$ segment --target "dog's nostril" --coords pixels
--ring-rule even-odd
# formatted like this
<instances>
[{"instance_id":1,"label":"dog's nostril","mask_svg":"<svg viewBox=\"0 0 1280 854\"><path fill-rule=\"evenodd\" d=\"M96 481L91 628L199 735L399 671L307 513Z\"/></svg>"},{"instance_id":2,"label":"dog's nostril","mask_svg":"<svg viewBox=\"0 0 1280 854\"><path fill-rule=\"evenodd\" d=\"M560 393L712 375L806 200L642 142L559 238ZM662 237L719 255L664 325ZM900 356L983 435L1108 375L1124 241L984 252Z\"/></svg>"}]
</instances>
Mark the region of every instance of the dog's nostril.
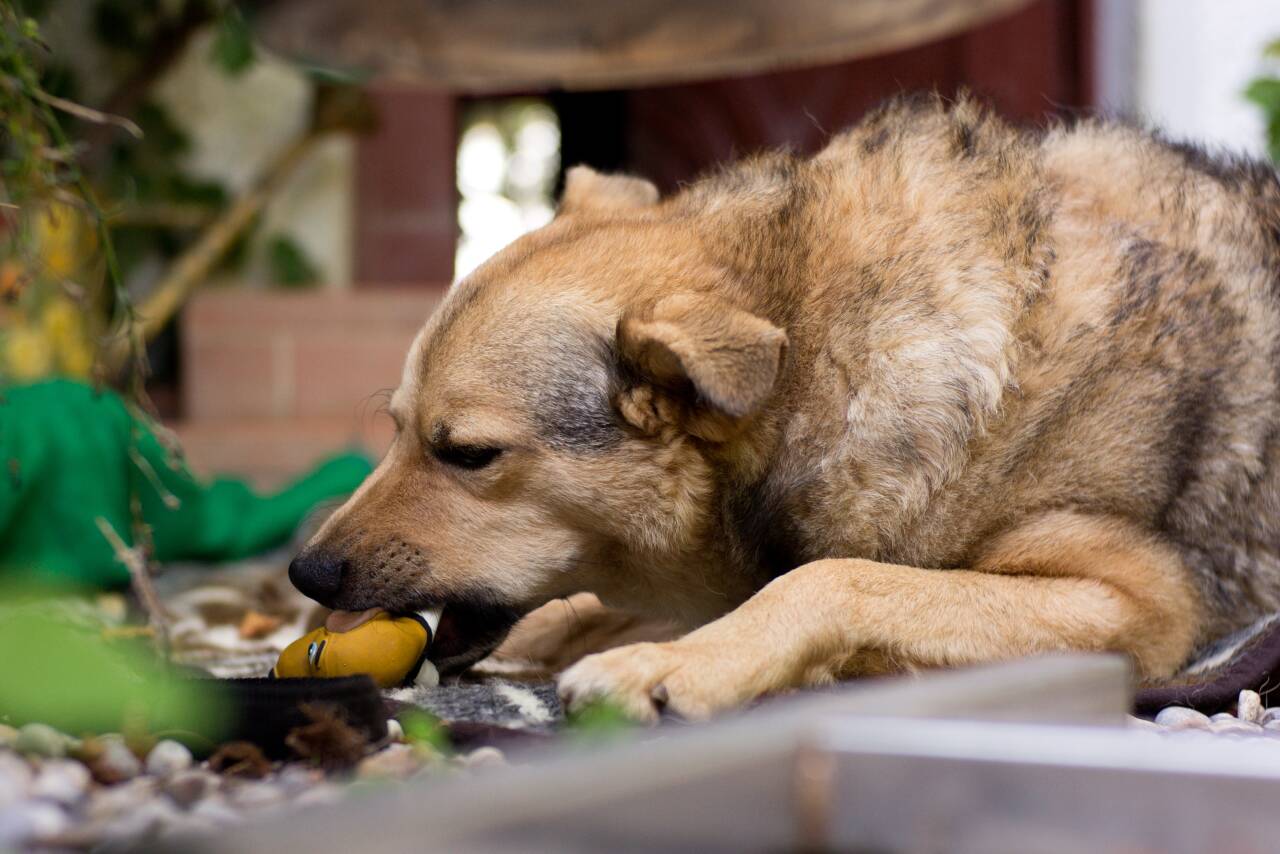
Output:
<instances>
[{"instance_id":1,"label":"dog's nostril","mask_svg":"<svg viewBox=\"0 0 1280 854\"><path fill-rule=\"evenodd\" d=\"M323 604L329 604L339 591L348 566L346 561L322 552L307 550L298 555L290 564L288 573L291 583L305 595Z\"/></svg>"}]
</instances>

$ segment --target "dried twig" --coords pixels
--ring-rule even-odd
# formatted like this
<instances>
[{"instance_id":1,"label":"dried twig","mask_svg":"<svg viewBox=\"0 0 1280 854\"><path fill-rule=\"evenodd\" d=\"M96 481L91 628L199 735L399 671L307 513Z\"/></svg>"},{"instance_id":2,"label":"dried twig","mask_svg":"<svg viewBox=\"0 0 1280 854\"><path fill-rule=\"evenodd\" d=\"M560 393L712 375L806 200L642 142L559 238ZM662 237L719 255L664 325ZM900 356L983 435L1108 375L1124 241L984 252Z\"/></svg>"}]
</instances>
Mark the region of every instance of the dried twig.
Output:
<instances>
[{"instance_id":1,"label":"dried twig","mask_svg":"<svg viewBox=\"0 0 1280 854\"><path fill-rule=\"evenodd\" d=\"M267 202L305 159L317 142L325 135L321 132L313 132L292 143L271 165L258 183L233 202L179 257L145 301L134 309L138 324L134 330L140 340L149 340L159 333L191 294L207 277L212 269L259 213ZM125 364L129 359L131 342L128 337L119 337L109 344L103 361L114 370Z\"/></svg>"},{"instance_id":2,"label":"dried twig","mask_svg":"<svg viewBox=\"0 0 1280 854\"><path fill-rule=\"evenodd\" d=\"M31 96L40 100L60 111L64 112L93 123L113 125L123 129L136 138L141 139L144 135L141 129L135 122L123 117L91 108L48 93L38 88L33 88L28 92Z\"/></svg>"},{"instance_id":3,"label":"dried twig","mask_svg":"<svg viewBox=\"0 0 1280 854\"><path fill-rule=\"evenodd\" d=\"M142 549L128 546L105 518L99 516L94 519L99 529L112 547L116 557L129 571L132 587L148 616L148 625L154 629L156 642L162 652L167 651L169 635L169 616L162 603L151 579L146 555Z\"/></svg>"}]
</instances>

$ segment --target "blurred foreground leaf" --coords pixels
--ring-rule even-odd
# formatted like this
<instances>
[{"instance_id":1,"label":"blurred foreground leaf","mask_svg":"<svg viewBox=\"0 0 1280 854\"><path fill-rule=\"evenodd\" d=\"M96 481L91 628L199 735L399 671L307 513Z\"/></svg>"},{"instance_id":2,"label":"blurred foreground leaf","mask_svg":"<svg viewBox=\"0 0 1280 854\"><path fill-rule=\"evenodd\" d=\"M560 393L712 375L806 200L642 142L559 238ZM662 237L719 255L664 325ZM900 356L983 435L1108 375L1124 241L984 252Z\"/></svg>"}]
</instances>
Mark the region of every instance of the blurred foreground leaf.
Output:
<instances>
[{"instance_id":1,"label":"blurred foreground leaf","mask_svg":"<svg viewBox=\"0 0 1280 854\"><path fill-rule=\"evenodd\" d=\"M572 734L592 740L610 737L627 731L637 726L638 722L627 714L622 708L605 700L596 700L567 715L566 723L568 731Z\"/></svg>"},{"instance_id":2,"label":"blurred foreground leaf","mask_svg":"<svg viewBox=\"0 0 1280 854\"><path fill-rule=\"evenodd\" d=\"M200 680L181 678L169 671L144 641L109 641L100 627L67 618L58 600L24 597L9 589L0 591L0 717L13 726L39 721L73 735L125 731L169 734L181 738L184 733L199 733L202 738L216 741L227 717L216 695Z\"/></svg>"},{"instance_id":3,"label":"blurred foreground leaf","mask_svg":"<svg viewBox=\"0 0 1280 854\"><path fill-rule=\"evenodd\" d=\"M447 731L441 721L436 717L420 709L412 708L400 712L397 718L402 728L405 740L411 744L427 746L441 753L447 753L451 748Z\"/></svg>"}]
</instances>

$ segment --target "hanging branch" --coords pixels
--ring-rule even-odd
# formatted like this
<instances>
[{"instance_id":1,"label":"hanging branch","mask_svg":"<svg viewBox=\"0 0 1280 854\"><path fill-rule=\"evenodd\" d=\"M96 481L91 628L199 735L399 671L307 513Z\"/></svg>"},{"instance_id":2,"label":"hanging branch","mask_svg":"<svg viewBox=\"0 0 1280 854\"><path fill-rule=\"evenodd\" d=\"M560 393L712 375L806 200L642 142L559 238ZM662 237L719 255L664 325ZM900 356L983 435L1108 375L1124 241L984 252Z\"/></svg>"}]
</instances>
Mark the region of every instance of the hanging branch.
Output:
<instances>
[{"instance_id":1,"label":"hanging branch","mask_svg":"<svg viewBox=\"0 0 1280 854\"><path fill-rule=\"evenodd\" d=\"M133 332L144 342L160 332L254 220L266 204L290 178L319 142L333 132L366 130L374 119L371 104L364 94L346 87L321 86L317 93L310 130L285 148L272 162L256 182L219 215L175 261L151 294L134 312ZM119 340L109 348L104 360L109 369L117 369L129 359L130 341Z\"/></svg>"}]
</instances>

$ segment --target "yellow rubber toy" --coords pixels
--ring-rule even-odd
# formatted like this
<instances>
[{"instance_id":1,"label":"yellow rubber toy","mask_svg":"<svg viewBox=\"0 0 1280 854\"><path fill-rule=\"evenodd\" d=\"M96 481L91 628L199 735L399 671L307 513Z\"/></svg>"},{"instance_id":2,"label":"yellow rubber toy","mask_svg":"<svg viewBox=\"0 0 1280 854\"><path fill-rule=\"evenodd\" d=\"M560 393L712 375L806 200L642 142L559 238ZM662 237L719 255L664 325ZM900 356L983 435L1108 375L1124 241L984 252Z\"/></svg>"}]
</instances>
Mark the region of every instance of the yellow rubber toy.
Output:
<instances>
[{"instance_id":1,"label":"yellow rubber toy","mask_svg":"<svg viewBox=\"0 0 1280 854\"><path fill-rule=\"evenodd\" d=\"M270 675L277 678L323 677L330 678L368 674L382 688L394 687L411 682L434 685L439 680L434 668L425 656L439 618L439 611L396 617L383 611L361 621L355 627L345 631L336 631L326 627L317 628L290 644L281 654ZM337 622L331 617L330 624Z\"/></svg>"}]
</instances>

